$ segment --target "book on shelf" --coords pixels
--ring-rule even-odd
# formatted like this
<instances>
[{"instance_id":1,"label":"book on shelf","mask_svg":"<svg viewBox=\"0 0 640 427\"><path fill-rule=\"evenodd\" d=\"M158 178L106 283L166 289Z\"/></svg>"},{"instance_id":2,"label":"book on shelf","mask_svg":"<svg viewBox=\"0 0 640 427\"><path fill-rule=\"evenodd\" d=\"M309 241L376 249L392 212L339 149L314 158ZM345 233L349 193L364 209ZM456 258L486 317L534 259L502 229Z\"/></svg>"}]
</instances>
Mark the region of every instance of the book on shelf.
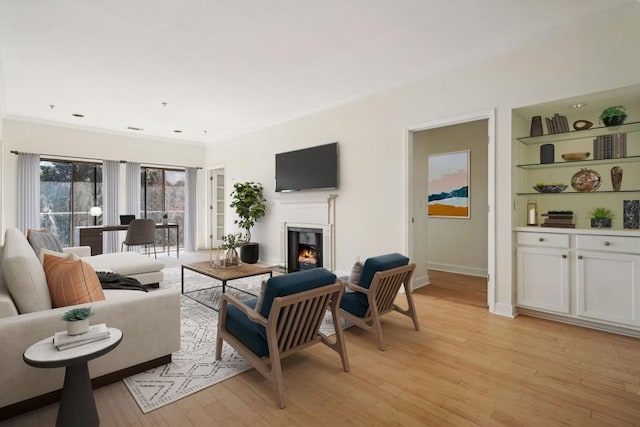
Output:
<instances>
[{"instance_id":1,"label":"book on shelf","mask_svg":"<svg viewBox=\"0 0 640 427\"><path fill-rule=\"evenodd\" d=\"M542 226L540 227L559 228L575 228L575 224L550 224L544 223L540 225Z\"/></svg>"},{"instance_id":2,"label":"book on shelf","mask_svg":"<svg viewBox=\"0 0 640 427\"><path fill-rule=\"evenodd\" d=\"M82 334L76 335L68 335L66 331L62 331L54 333L53 343L56 348L61 351L67 349L86 344L104 339L109 338L110 332L105 323L101 324L91 325L88 331Z\"/></svg>"}]
</instances>

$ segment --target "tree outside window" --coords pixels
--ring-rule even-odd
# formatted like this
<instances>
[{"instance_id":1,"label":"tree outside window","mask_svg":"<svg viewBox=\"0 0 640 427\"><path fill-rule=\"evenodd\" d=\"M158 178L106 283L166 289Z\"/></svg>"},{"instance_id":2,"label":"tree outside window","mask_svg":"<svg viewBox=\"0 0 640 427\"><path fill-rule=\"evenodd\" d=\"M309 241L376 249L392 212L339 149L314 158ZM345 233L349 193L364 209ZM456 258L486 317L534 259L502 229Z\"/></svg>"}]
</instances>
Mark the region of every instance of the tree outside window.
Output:
<instances>
[{"instance_id":1,"label":"tree outside window","mask_svg":"<svg viewBox=\"0 0 640 427\"><path fill-rule=\"evenodd\" d=\"M40 182L41 186L40 199L41 226L56 234L63 246L71 246L75 244L73 231L75 226L97 225L102 224L102 217L90 217L89 210L92 206L102 206L102 166L98 164L64 161L41 160L40 165Z\"/></svg>"},{"instance_id":2,"label":"tree outside window","mask_svg":"<svg viewBox=\"0 0 640 427\"><path fill-rule=\"evenodd\" d=\"M170 223L178 223L180 230L184 230L185 184L185 172L182 170L176 170L156 168L143 168L141 175L142 194L141 201L141 210L140 217L150 218L155 220L158 223L162 222L162 215L166 212ZM163 229L156 232L156 245L168 244L172 246L176 244L175 239L175 233L169 233L169 242L166 242L167 234ZM183 233L181 232L179 238L179 245L183 246Z\"/></svg>"}]
</instances>

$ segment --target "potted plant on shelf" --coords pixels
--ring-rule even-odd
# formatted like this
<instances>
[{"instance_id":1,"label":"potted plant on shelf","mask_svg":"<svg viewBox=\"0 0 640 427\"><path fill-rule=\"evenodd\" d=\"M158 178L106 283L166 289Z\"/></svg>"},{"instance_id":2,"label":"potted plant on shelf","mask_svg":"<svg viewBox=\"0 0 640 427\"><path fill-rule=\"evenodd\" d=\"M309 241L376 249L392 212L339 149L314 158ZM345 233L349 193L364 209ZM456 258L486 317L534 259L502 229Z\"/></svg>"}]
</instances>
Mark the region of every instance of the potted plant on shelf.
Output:
<instances>
[{"instance_id":1,"label":"potted plant on shelf","mask_svg":"<svg viewBox=\"0 0 640 427\"><path fill-rule=\"evenodd\" d=\"M623 124L627 117L626 111L624 106L612 106L605 109L601 114L599 118L600 122L607 126L617 126Z\"/></svg>"},{"instance_id":2,"label":"potted plant on shelf","mask_svg":"<svg viewBox=\"0 0 640 427\"><path fill-rule=\"evenodd\" d=\"M220 248L225 250L224 265L226 267L235 266L239 265L239 258L237 248L242 246L244 243L243 236L243 232L239 232L231 234L224 235L221 237L222 243Z\"/></svg>"},{"instance_id":3,"label":"potted plant on shelf","mask_svg":"<svg viewBox=\"0 0 640 427\"><path fill-rule=\"evenodd\" d=\"M71 336L74 335L78 335L87 332L89 328L89 317L93 315L91 310L91 306L88 307L74 308L64 313L61 319L67 322L67 334Z\"/></svg>"},{"instance_id":4,"label":"potted plant on shelf","mask_svg":"<svg viewBox=\"0 0 640 427\"><path fill-rule=\"evenodd\" d=\"M259 244L251 241L251 236L250 231L257 221L266 215L266 200L263 195L263 188L262 184L253 182L240 182L234 184L234 188L231 194L232 201L230 207L234 208L239 218L234 221L241 228L245 230L245 235L244 244L240 247L241 261L247 263L256 263L259 258Z\"/></svg>"},{"instance_id":5,"label":"potted plant on shelf","mask_svg":"<svg viewBox=\"0 0 640 427\"><path fill-rule=\"evenodd\" d=\"M596 228L610 228L612 224L612 220L614 216L613 212L609 208L605 207L593 207L589 212L589 216L591 219L591 227Z\"/></svg>"}]
</instances>

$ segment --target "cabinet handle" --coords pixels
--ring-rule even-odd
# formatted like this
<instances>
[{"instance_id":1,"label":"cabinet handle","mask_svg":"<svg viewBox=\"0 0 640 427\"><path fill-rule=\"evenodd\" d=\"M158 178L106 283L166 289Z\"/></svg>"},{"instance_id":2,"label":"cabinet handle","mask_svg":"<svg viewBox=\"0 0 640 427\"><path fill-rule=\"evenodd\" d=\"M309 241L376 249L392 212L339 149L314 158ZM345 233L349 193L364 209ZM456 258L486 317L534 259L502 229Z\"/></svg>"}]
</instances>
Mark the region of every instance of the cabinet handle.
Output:
<instances>
[{"instance_id":1,"label":"cabinet handle","mask_svg":"<svg viewBox=\"0 0 640 427\"><path fill-rule=\"evenodd\" d=\"M562 258L565 259L567 258L567 255L566 254L562 254Z\"/></svg>"},{"instance_id":2,"label":"cabinet handle","mask_svg":"<svg viewBox=\"0 0 640 427\"><path fill-rule=\"evenodd\" d=\"M543 242L544 240L545 239L541 237L537 240L540 242Z\"/></svg>"},{"instance_id":3,"label":"cabinet handle","mask_svg":"<svg viewBox=\"0 0 640 427\"><path fill-rule=\"evenodd\" d=\"M582 255L578 255L577 259L578 258L580 260L584 259L583 258L583 256Z\"/></svg>"},{"instance_id":4,"label":"cabinet handle","mask_svg":"<svg viewBox=\"0 0 640 427\"><path fill-rule=\"evenodd\" d=\"M605 241L604 244L604 246L610 246L611 243L607 241Z\"/></svg>"}]
</instances>

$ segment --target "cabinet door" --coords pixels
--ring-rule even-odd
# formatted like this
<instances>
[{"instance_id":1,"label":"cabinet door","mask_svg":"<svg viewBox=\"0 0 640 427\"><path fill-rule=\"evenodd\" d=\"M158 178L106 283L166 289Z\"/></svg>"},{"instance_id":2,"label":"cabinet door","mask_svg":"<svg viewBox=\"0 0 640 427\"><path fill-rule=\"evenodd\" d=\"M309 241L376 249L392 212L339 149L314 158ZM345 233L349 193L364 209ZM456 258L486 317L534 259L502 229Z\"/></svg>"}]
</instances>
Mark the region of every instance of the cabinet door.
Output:
<instances>
[{"instance_id":1,"label":"cabinet door","mask_svg":"<svg viewBox=\"0 0 640 427\"><path fill-rule=\"evenodd\" d=\"M640 326L640 255L621 254L602 252L577 251L576 275L578 296L577 314L582 317L619 323L629 325Z\"/></svg>"},{"instance_id":2,"label":"cabinet door","mask_svg":"<svg viewBox=\"0 0 640 427\"><path fill-rule=\"evenodd\" d=\"M567 251L555 248L545 248L518 246L517 251L517 304L521 306L542 309L559 313L569 314L569 283Z\"/></svg>"}]
</instances>

